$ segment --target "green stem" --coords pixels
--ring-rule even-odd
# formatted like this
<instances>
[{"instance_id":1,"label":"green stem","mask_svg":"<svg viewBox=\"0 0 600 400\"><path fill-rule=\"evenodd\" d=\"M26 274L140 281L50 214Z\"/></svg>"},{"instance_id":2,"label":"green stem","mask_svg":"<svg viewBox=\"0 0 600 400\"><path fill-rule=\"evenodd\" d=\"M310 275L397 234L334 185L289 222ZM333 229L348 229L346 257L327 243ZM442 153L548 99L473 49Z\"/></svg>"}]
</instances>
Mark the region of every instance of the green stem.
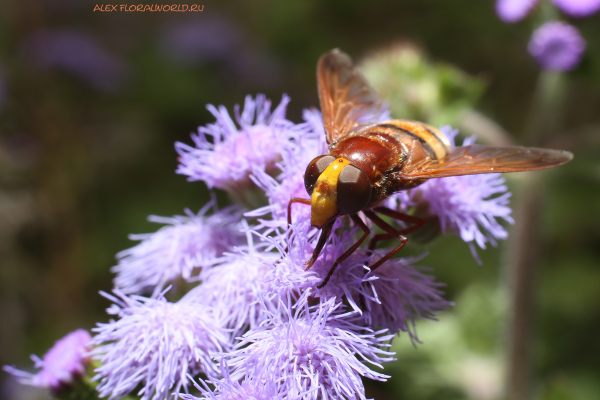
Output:
<instances>
[{"instance_id":1,"label":"green stem","mask_svg":"<svg viewBox=\"0 0 600 400\"><path fill-rule=\"evenodd\" d=\"M531 398L532 390L532 377L533 355L531 350L535 317L535 283L540 264L539 260L541 243L539 226L542 215L544 185L543 174L538 173L529 173L517 190L518 195L514 204L515 214L515 224L511 230L511 238L507 249L506 282L510 305L507 320L506 378L505 389L507 398L513 400L526 400ZM563 75L550 72L542 72L539 77L530 112L524 131L523 138L524 145L538 146L546 139L559 131L562 118L562 108L565 91L565 80Z\"/></svg>"},{"instance_id":2,"label":"green stem","mask_svg":"<svg viewBox=\"0 0 600 400\"><path fill-rule=\"evenodd\" d=\"M539 76L534 95L530 112L526 123L522 140L523 144L532 146L539 145L545 139L559 132L562 119L562 113L565 90L565 80L563 74L549 71L542 71Z\"/></svg>"}]
</instances>

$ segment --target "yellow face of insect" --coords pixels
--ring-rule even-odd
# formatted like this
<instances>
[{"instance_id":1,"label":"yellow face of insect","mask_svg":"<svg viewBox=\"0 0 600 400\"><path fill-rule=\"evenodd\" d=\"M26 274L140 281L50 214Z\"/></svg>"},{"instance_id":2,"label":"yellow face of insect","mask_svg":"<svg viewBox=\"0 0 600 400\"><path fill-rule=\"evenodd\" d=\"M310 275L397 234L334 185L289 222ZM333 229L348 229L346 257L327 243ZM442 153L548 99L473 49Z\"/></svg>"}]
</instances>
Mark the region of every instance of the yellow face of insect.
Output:
<instances>
[{"instance_id":1,"label":"yellow face of insect","mask_svg":"<svg viewBox=\"0 0 600 400\"><path fill-rule=\"evenodd\" d=\"M329 165L320 175L314 187L311 197L311 224L320 229L336 215L339 211L337 205L337 185L340 173L344 167L351 163L343 158L338 158Z\"/></svg>"}]
</instances>

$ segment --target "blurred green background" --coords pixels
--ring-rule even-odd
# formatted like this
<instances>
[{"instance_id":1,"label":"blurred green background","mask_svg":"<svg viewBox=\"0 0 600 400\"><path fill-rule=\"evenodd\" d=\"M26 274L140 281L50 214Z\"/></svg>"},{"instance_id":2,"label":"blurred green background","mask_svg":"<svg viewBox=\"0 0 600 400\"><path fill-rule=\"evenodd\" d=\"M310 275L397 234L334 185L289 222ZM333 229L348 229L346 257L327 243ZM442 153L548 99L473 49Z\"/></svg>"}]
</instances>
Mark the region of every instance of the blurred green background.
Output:
<instances>
[{"instance_id":1,"label":"blurred green background","mask_svg":"<svg viewBox=\"0 0 600 400\"><path fill-rule=\"evenodd\" d=\"M420 118L435 124L450 123L470 133L482 125L482 142L494 140L493 132L505 129L517 144L525 132L540 71L526 50L530 34L540 21L536 16L509 26L497 19L492 0L317 1L235 0L205 2L202 13L92 12L96 3L76 0L6 0L0 3L0 310L0 364L30 368L29 353L41 355L59 338L79 327L89 329L108 318L104 312L109 303L97 293L110 290L115 253L133 245L126 235L155 231L157 226L146 221L147 215L180 215L186 206L196 211L209 199L204 183L187 183L184 177L174 173L177 163L174 141L190 142L189 133L214 119L204 107L208 102L231 109L249 94L264 93L277 104L284 92L292 97L287 118L300 123L302 109L318 106L315 76L316 59L324 52L338 46L364 66L399 118ZM575 152L574 162L546 173L538 226L532 313L532 394L539 399L600 399L600 56L600 15L573 21L589 44L581 66L560 79L562 96L542 144ZM467 246L457 237L447 235L424 247L412 244L405 254L431 252L420 264L433 267L438 281L447 283L446 294L457 306L439 315L439 322L426 321L417 326L423 344L414 349L405 334L395 341L398 361L384 370L393 376L387 383L367 383L367 396L379 399L497 399L501 397L510 303L507 298L505 265L510 257L509 244L478 251L484 266L477 265ZM377 56L412 48L420 68L378 71ZM3 371L0 398L14 400L45 398L43 393L20 386ZM516 202L529 180L507 176ZM411 103L403 93L428 97Z\"/></svg>"}]
</instances>

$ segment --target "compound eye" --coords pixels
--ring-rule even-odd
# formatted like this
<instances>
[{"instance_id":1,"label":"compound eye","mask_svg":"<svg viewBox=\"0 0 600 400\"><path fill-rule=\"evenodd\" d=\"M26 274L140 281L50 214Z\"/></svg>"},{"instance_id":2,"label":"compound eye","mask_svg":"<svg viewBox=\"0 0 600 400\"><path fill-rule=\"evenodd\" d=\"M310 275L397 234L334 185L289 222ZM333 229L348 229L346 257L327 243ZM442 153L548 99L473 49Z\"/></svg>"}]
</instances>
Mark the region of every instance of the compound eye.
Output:
<instances>
[{"instance_id":1,"label":"compound eye","mask_svg":"<svg viewBox=\"0 0 600 400\"><path fill-rule=\"evenodd\" d=\"M340 173L337 185L337 205L339 210L344 214L354 214L364 209L369 203L371 196L371 187L370 182L366 174L358 168L352 165L347 165Z\"/></svg>"},{"instance_id":2,"label":"compound eye","mask_svg":"<svg viewBox=\"0 0 600 400\"><path fill-rule=\"evenodd\" d=\"M315 158L310 162L306 169L304 179L305 187L309 195L312 195L313 190L316 183L318 179L321 174L335 159L335 157L328 155L323 155Z\"/></svg>"}]
</instances>

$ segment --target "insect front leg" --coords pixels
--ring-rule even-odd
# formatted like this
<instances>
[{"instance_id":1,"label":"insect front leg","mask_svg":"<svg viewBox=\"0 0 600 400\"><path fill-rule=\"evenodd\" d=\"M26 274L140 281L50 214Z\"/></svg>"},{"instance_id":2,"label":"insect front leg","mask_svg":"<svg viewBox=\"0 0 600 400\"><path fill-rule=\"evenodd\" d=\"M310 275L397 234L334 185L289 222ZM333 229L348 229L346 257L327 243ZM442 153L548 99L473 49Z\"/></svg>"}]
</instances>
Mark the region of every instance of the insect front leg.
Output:
<instances>
[{"instance_id":1,"label":"insect front leg","mask_svg":"<svg viewBox=\"0 0 600 400\"><path fill-rule=\"evenodd\" d=\"M303 264L306 266L305 271L311 268L316 261L325 244L331 233L335 220L335 218L323 227L317 244L310 259Z\"/></svg>"},{"instance_id":2,"label":"insect front leg","mask_svg":"<svg viewBox=\"0 0 600 400\"><path fill-rule=\"evenodd\" d=\"M350 248L339 257L334 263L330 269L326 277L322 283L317 286L318 289L323 288L327 284L338 265L351 255L362 243L371 232L367 226L357 214L353 214L355 215L351 215L352 220L362 229L364 233L362 237Z\"/></svg>"},{"instance_id":3,"label":"insect front leg","mask_svg":"<svg viewBox=\"0 0 600 400\"><path fill-rule=\"evenodd\" d=\"M292 224L292 222L291 207L293 203L299 203L307 205L311 205L311 201L310 199L306 199L294 197L292 197L288 204L287 211L288 229Z\"/></svg>"},{"instance_id":4,"label":"insect front leg","mask_svg":"<svg viewBox=\"0 0 600 400\"><path fill-rule=\"evenodd\" d=\"M307 205L310 205L310 200L301 198L292 197L289 202L288 205L287 209L288 231L288 241L289 239L289 229L291 228L292 222L291 207L293 203L299 203ZM289 249L289 244L285 247L284 253L287 253ZM275 265L279 264L283 258L283 255L280 259L275 262Z\"/></svg>"}]
</instances>

